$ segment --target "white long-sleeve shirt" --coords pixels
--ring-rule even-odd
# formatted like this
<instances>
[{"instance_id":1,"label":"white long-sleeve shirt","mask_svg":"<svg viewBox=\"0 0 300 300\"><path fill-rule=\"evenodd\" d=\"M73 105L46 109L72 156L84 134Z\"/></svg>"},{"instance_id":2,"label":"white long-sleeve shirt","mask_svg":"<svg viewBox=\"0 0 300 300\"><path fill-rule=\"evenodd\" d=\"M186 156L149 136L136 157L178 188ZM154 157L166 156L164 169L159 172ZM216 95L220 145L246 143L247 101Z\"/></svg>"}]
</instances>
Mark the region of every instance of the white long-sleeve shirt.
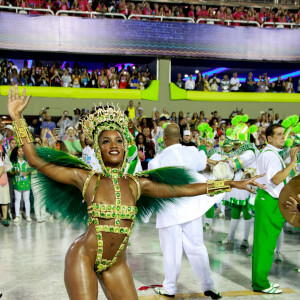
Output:
<instances>
[{"instance_id":1,"label":"white long-sleeve shirt","mask_svg":"<svg viewBox=\"0 0 300 300\"><path fill-rule=\"evenodd\" d=\"M266 191L274 198L278 198L281 191L284 186L284 182L279 183L281 184L276 185L272 182L272 178L279 172L283 170L286 166L281 157L278 153L283 149L279 149L269 144L268 144L259 156L257 162L257 175L265 174L265 176L258 179L257 181L262 184L266 184ZM286 181L288 181L288 177Z\"/></svg>"},{"instance_id":2,"label":"white long-sleeve shirt","mask_svg":"<svg viewBox=\"0 0 300 300\"><path fill-rule=\"evenodd\" d=\"M212 197L203 195L199 196L182 198L181 202L177 204L168 204L163 211L160 211L157 215L156 228L164 228L178 224L182 224L196 219L200 217L213 205L223 197L219 195ZM198 151L194 146L183 146L180 144L175 144L166 148L152 160L148 163L148 169L150 170L163 167L174 166L185 167L195 171L195 176L197 178L197 182L206 182L206 178L196 172L201 171L206 167L207 159L204 151Z\"/></svg>"}]
</instances>

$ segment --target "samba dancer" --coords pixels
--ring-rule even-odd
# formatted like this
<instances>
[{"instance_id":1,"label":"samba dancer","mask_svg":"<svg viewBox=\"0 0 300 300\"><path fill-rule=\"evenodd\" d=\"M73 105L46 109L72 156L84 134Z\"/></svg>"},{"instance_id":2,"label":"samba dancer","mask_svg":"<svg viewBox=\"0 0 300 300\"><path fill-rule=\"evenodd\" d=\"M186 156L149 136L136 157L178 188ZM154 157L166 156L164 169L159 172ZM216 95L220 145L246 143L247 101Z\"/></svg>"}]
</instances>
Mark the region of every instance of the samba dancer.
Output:
<instances>
[{"instance_id":1,"label":"samba dancer","mask_svg":"<svg viewBox=\"0 0 300 300\"><path fill-rule=\"evenodd\" d=\"M93 138L96 155L102 168L102 173L98 174L83 162L63 152L46 148L34 148L33 140L25 120L22 115L30 100L30 96L26 97L26 89L19 98L18 86L14 86L10 89L8 97L8 110L13 121L14 128L19 144L22 148L30 165L40 172L36 181L39 193L37 196L46 202L46 206L50 212L58 211L69 221L75 223L84 223L88 218L88 230L72 244L66 256L65 265L65 282L70 300L94 300L98 298L98 279L107 298L111 300L138 299L131 272L126 261L126 249L135 218L148 213L150 209L156 212L162 207L164 202L175 202L174 197L194 196L207 193L212 195L235 188L245 189L251 191L248 185L263 187L255 182L256 177L252 179L241 181L213 181L208 184L204 183L187 184L193 181L190 171L180 168L165 168L142 173L140 176L124 175L129 145L132 139L128 129L128 120L122 111L113 107L98 107L88 115L83 123L83 131L85 135Z\"/></svg>"}]
</instances>

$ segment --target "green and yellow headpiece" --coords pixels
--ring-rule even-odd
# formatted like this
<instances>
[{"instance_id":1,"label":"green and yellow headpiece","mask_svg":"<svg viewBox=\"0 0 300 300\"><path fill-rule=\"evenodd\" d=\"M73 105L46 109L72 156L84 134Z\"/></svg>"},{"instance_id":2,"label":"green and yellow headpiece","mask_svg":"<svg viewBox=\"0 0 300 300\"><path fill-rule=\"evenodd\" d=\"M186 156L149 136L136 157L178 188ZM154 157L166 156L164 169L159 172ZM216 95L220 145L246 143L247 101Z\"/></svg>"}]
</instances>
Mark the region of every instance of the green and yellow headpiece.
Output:
<instances>
[{"instance_id":1,"label":"green and yellow headpiece","mask_svg":"<svg viewBox=\"0 0 300 300\"><path fill-rule=\"evenodd\" d=\"M249 118L247 114L242 116L238 115L231 120L231 122L234 127L232 128L228 128L226 131L226 139L227 139L232 143L236 143L240 142L242 143L246 141L250 142L250 134L251 134L257 131L258 129L256 125L252 125L248 127L247 123Z\"/></svg>"},{"instance_id":2,"label":"green and yellow headpiece","mask_svg":"<svg viewBox=\"0 0 300 300\"><path fill-rule=\"evenodd\" d=\"M126 166L130 159L128 156L129 147L134 140L128 128L128 118L120 108L112 105L101 106L95 107L93 111L88 115L81 122L84 135L89 137L94 140L94 147L96 156L106 177L110 177L112 172L111 168L105 166L102 158L101 151L99 145L99 138L102 132L110 130L114 131L114 130L118 131L121 135L123 139L125 152L124 158L122 166L120 170L118 170L119 175L124 175L125 170ZM114 169L113 172L117 172Z\"/></svg>"}]
</instances>

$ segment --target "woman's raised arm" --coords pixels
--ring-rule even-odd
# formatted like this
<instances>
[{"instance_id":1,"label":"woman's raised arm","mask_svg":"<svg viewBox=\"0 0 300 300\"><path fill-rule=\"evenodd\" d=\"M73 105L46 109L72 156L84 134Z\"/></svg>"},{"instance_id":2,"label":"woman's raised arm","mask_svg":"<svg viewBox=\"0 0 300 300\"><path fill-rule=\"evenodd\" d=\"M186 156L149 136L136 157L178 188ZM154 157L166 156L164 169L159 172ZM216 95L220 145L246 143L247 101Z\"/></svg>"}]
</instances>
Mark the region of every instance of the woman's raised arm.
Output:
<instances>
[{"instance_id":1,"label":"woman's raised arm","mask_svg":"<svg viewBox=\"0 0 300 300\"><path fill-rule=\"evenodd\" d=\"M16 85L10 89L8 96L8 110L11 117L13 121L17 124L17 128L15 132L16 137L19 139L19 142L22 147L29 165L52 179L61 183L73 185L81 189L83 188L83 185L88 173L89 172L81 169L63 167L48 163L39 157L33 145L33 141L26 124L22 118L22 114L28 104L30 100L31 96L26 97L26 90L24 89L21 97L19 97L18 85Z\"/></svg>"}]
</instances>

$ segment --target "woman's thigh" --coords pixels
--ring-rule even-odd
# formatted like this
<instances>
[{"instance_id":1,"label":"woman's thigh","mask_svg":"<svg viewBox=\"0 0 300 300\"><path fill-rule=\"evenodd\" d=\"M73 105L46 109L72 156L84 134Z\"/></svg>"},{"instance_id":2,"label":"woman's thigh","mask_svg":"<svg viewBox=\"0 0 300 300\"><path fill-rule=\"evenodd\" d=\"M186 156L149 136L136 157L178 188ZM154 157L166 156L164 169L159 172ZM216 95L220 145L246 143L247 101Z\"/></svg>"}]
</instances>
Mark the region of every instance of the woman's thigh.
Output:
<instances>
[{"instance_id":1,"label":"woman's thigh","mask_svg":"<svg viewBox=\"0 0 300 300\"><path fill-rule=\"evenodd\" d=\"M64 275L66 288L69 296L69 299L74 300L97 300L98 296L98 283L96 274L94 270L94 263L92 258L87 255L85 248L82 241L83 237L81 236L70 247L66 256L65 263L65 271Z\"/></svg>"},{"instance_id":2,"label":"woman's thigh","mask_svg":"<svg viewBox=\"0 0 300 300\"><path fill-rule=\"evenodd\" d=\"M132 276L130 269L126 261L126 258L122 258L122 261L117 263L117 265L114 265L106 271L98 275L99 281L106 296L110 300L137 300L138 298L137 293Z\"/></svg>"}]
</instances>

